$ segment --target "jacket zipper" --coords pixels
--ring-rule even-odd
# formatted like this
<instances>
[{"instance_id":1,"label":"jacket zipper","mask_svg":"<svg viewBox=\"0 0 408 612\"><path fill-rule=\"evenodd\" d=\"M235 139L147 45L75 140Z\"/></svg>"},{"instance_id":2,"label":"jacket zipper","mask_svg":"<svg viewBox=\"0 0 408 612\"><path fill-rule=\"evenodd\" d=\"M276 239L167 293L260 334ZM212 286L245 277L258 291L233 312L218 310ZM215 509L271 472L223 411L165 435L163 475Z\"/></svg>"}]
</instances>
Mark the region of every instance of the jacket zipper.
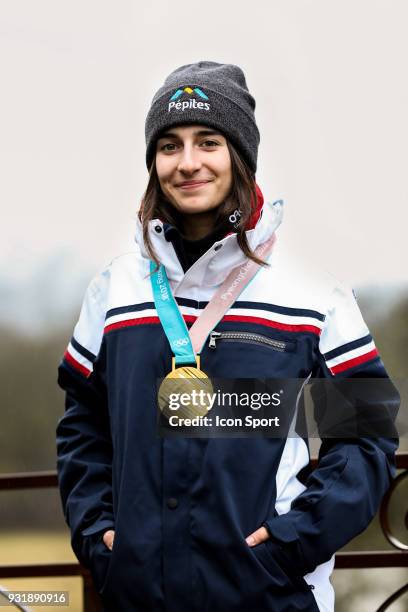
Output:
<instances>
[{"instance_id":1,"label":"jacket zipper","mask_svg":"<svg viewBox=\"0 0 408 612\"><path fill-rule=\"evenodd\" d=\"M287 342L271 339L260 334L245 332L217 332L213 331L210 333L209 348L216 349L216 342L220 340L236 341L259 344L268 346L276 350L283 352L287 349Z\"/></svg>"}]
</instances>

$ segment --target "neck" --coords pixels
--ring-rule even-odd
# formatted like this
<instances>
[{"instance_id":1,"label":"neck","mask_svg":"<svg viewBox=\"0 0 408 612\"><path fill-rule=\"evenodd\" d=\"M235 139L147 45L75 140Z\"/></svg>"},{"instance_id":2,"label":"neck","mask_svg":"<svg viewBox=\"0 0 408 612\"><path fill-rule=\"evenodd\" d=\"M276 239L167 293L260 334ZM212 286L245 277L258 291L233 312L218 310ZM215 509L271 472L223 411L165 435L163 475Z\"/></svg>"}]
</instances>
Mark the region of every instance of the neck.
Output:
<instances>
[{"instance_id":1,"label":"neck","mask_svg":"<svg viewBox=\"0 0 408 612\"><path fill-rule=\"evenodd\" d=\"M199 213L183 216L183 233L186 239L191 240L198 240L209 234L214 228L214 211L210 211L203 213Z\"/></svg>"}]
</instances>

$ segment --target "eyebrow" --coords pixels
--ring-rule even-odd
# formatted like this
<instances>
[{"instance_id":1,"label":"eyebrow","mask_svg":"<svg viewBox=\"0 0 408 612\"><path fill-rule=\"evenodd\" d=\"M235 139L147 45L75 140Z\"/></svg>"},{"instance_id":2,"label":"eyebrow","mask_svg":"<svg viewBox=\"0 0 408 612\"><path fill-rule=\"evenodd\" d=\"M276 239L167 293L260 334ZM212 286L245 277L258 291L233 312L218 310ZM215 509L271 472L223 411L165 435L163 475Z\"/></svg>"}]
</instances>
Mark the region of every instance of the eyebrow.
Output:
<instances>
[{"instance_id":1,"label":"eyebrow","mask_svg":"<svg viewBox=\"0 0 408 612\"><path fill-rule=\"evenodd\" d=\"M193 136L217 135L221 136L222 134L219 132L215 130L207 129L204 129L193 132ZM172 137L173 138L179 138L179 137L176 133L172 132L166 132L162 134L161 134L159 138L159 139Z\"/></svg>"}]
</instances>

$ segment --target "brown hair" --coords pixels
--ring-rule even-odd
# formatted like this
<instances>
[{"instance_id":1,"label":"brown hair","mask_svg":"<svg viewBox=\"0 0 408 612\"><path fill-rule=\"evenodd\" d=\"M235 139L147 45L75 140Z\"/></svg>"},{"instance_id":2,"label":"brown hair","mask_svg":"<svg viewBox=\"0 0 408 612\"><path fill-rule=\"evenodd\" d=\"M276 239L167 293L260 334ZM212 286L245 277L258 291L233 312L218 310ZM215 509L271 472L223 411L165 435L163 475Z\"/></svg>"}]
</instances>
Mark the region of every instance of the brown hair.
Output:
<instances>
[{"instance_id":1,"label":"brown hair","mask_svg":"<svg viewBox=\"0 0 408 612\"><path fill-rule=\"evenodd\" d=\"M254 176L250 168L242 158L235 147L227 140L227 145L230 153L232 174L232 189L223 203L219 205L215 219L215 228L225 224L225 228L232 225L228 218L238 208L241 214L238 222L234 226L237 236L237 242L242 251L248 258L265 267L270 265L256 256L249 246L245 232L246 225L257 207L257 199ZM169 223L181 229L182 225L182 215L178 210L168 203L163 194L158 177L154 155L149 171L149 178L147 187L142 199L141 205L138 215L142 224L143 238L148 255L158 266L160 262L151 243L148 230L149 221L159 218L164 222Z\"/></svg>"}]
</instances>

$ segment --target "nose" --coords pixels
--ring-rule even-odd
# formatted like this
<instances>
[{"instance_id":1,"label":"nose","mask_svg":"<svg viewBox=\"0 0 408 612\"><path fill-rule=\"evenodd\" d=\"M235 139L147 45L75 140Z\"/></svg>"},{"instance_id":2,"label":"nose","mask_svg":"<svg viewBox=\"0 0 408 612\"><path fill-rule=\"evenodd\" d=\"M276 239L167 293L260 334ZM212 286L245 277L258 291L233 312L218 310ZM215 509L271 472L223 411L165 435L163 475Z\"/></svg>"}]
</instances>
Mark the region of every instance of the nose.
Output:
<instances>
[{"instance_id":1,"label":"nose","mask_svg":"<svg viewBox=\"0 0 408 612\"><path fill-rule=\"evenodd\" d=\"M195 172L201 168L201 162L199 152L195 150L193 146L189 144L185 144L179 159L178 169L181 173L190 174Z\"/></svg>"}]
</instances>

